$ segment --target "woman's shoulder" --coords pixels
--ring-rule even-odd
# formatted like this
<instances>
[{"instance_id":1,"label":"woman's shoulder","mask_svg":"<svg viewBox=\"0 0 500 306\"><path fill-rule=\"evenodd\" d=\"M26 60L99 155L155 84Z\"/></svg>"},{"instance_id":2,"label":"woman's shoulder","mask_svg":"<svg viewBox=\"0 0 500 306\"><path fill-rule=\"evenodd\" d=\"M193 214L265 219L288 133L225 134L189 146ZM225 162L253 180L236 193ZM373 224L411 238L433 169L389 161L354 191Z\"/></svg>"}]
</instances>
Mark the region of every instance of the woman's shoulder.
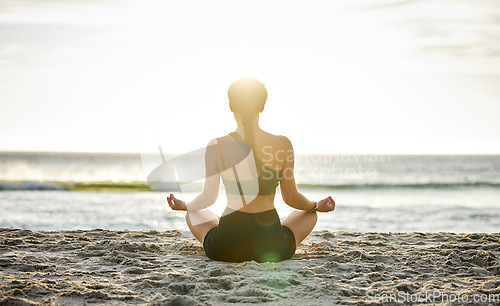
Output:
<instances>
[{"instance_id":1,"label":"woman's shoulder","mask_svg":"<svg viewBox=\"0 0 500 306\"><path fill-rule=\"evenodd\" d=\"M267 137L272 143L277 145L277 147L289 149L291 148L291 142L289 138L283 135L273 134L266 132L265 132Z\"/></svg>"},{"instance_id":2,"label":"woman's shoulder","mask_svg":"<svg viewBox=\"0 0 500 306\"><path fill-rule=\"evenodd\" d=\"M234 138L228 134L224 135L223 135L213 138L210 140L208 145L218 145L222 143L226 143L229 141L234 141Z\"/></svg>"},{"instance_id":3,"label":"woman's shoulder","mask_svg":"<svg viewBox=\"0 0 500 306\"><path fill-rule=\"evenodd\" d=\"M226 135L222 135L217 137L212 138L209 142L209 144L215 144L220 141L232 140L232 136L231 138L230 134L224 134Z\"/></svg>"},{"instance_id":4,"label":"woman's shoulder","mask_svg":"<svg viewBox=\"0 0 500 306\"><path fill-rule=\"evenodd\" d=\"M290 142L289 138L284 135L278 134L273 134L268 132L264 132L267 133L265 134L270 136L268 137L274 138L275 141L286 142Z\"/></svg>"}]
</instances>

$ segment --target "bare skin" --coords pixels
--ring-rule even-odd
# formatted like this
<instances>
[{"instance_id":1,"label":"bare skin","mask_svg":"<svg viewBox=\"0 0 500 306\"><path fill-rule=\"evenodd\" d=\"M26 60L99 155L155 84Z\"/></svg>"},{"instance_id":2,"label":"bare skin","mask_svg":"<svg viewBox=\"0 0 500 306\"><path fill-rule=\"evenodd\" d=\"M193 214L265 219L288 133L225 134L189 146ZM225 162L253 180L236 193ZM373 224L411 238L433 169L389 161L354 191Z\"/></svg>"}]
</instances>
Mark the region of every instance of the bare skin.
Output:
<instances>
[{"instance_id":1,"label":"bare skin","mask_svg":"<svg viewBox=\"0 0 500 306\"><path fill-rule=\"evenodd\" d=\"M271 134L262 130L258 125L258 112L254 118L254 142L256 150L255 155L270 169L281 172L280 186L282 198L286 204L297 210L281 220L282 225L289 227L294 234L297 246L311 233L317 221L317 213L309 213L315 206L315 202L308 199L297 190L294 175L294 163L295 159L292 145L288 138L284 136ZM215 175L206 178L202 193L195 199L188 203L176 198L172 193L167 198L168 204L174 210L187 210L186 221L192 233L202 244L207 233L219 224L219 218L209 210L205 208L213 204L216 200L220 184L220 175ZM275 194L269 195L258 195L250 202L239 210L244 212L255 213L274 209L274 200ZM330 196L317 201L318 207L317 212L328 212L335 210L335 202ZM239 124L235 132L244 137L244 127L239 113L235 113L235 120ZM232 137L227 135L217 139L221 141L233 141ZM235 196L227 194L229 205ZM215 139L211 143L215 143Z\"/></svg>"}]
</instances>

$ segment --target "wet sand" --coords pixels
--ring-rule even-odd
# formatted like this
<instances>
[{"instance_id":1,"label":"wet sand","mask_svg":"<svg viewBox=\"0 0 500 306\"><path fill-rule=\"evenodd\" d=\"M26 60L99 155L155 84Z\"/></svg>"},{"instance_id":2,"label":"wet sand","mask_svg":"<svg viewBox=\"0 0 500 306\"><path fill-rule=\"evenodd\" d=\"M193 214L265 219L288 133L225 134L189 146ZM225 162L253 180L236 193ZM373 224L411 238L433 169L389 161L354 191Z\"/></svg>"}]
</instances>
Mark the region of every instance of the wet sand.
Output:
<instances>
[{"instance_id":1,"label":"wet sand","mask_svg":"<svg viewBox=\"0 0 500 306\"><path fill-rule=\"evenodd\" d=\"M392 301L400 303L423 302L428 304L443 302L464 303L484 302L486 297L490 304L500 304L500 234L406 233L364 233L316 231L300 246L292 259L278 263L259 263L255 262L233 263L216 262L205 257L202 247L188 232L172 231L112 231L108 230L36 231L0 228L0 305L27 305L39 303L65 304L121 304L206 305L257 303L267 302L278 305L314 305L384 303Z\"/></svg>"}]
</instances>

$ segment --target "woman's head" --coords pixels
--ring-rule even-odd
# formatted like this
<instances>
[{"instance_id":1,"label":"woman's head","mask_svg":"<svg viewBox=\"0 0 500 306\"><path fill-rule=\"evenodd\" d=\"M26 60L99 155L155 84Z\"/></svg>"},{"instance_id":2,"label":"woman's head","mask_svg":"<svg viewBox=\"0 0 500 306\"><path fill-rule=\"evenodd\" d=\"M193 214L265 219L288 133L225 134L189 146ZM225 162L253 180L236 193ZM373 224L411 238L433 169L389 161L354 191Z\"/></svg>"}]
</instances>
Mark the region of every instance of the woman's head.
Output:
<instances>
[{"instance_id":1,"label":"woman's head","mask_svg":"<svg viewBox=\"0 0 500 306\"><path fill-rule=\"evenodd\" d=\"M235 113L241 113L247 115L253 115L262 112L267 99L267 91L264 84L259 81L255 78L241 78L230 85L228 92L229 104L231 111Z\"/></svg>"},{"instance_id":2,"label":"woman's head","mask_svg":"<svg viewBox=\"0 0 500 306\"><path fill-rule=\"evenodd\" d=\"M263 83L262 83L255 78L241 78L230 85L228 92L229 104L231 110L236 117L240 118L246 140L250 145L255 152L254 135L255 124L254 122L259 113L263 111L267 98L267 91Z\"/></svg>"}]
</instances>

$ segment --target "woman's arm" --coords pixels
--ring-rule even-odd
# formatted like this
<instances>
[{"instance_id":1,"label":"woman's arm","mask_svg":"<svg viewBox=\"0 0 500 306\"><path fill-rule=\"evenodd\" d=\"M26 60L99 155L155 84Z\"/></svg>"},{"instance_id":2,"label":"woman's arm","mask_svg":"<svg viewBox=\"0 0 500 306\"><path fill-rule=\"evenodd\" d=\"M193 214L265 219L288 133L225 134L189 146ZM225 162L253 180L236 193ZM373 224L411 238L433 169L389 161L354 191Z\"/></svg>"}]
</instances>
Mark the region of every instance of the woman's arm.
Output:
<instances>
[{"instance_id":1,"label":"woman's arm","mask_svg":"<svg viewBox=\"0 0 500 306\"><path fill-rule=\"evenodd\" d=\"M286 204L296 209L310 211L315 207L315 202L308 199L298 191L294 176L294 163L295 159L294 152L291 142L287 137L283 136L284 141L285 151L283 168L280 183L281 194L283 199ZM335 207L335 203L331 197L324 198L318 202L318 211L325 212L333 210Z\"/></svg>"},{"instance_id":2,"label":"woman's arm","mask_svg":"<svg viewBox=\"0 0 500 306\"><path fill-rule=\"evenodd\" d=\"M177 210L195 211L204 209L214 204L218 197L220 182L220 172L217 165L217 161L218 155L216 150L218 149L216 139L212 139L208 144L205 153L205 180L202 192L195 198L191 201L187 203L181 200L175 198L172 193L167 199L172 209Z\"/></svg>"}]
</instances>

